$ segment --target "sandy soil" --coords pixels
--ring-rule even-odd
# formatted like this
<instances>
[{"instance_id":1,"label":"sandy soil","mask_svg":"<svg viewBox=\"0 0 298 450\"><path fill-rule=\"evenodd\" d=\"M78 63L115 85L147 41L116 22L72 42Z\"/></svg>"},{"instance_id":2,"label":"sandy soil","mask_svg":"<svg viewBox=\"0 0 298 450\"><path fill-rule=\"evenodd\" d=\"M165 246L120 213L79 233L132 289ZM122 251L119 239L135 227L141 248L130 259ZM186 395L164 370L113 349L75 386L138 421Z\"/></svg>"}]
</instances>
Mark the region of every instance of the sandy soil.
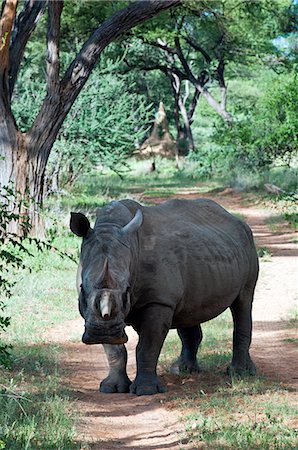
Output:
<instances>
[{"instance_id":1,"label":"sandy soil","mask_svg":"<svg viewBox=\"0 0 298 450\"><path fill-rule=\"evenodd\" d=\"M66 383L75 393L77 409L82 414L79 429L80 440L87 441L92 449L166 449L176 450L190 448L183 441L182 425L179 419L179 412L164 406L164 401L179 390L179 377L164 376L163 380L168 386L169 393L146 397L138 397L128 394L102 394L98 392L99 381L106 376L108 368L101 346L87 346L71 340L80 338L83 327L82 320L78 319L48 330L46 340L64 343L65 351L61 363L68 376ZM253 316L254 320L254 329L251 353L260 373L287 386L293 393L297 387L298 375L297 368L297 352L294 345L289 339L298 336L294 329L288 328L285 321L293 312L297 304L298 282L298 259L297 235L283 223L272 230L265 221L273 212L254 206L250 198L226 188L222 193L204 196L214 199L231 211L243 215L252 228L258 246L267 248L271 255L267 261L261 261L261 270L255 296ZM128 370L132 379L135 373L134 352L137 339L133 330L129 330L129 341L128 345L129 359ZM198 197L198 193L186 191L175 197L188 198ZM153 203L158 203L164 199L155 198Z\"/></svg>"}]
</instances>

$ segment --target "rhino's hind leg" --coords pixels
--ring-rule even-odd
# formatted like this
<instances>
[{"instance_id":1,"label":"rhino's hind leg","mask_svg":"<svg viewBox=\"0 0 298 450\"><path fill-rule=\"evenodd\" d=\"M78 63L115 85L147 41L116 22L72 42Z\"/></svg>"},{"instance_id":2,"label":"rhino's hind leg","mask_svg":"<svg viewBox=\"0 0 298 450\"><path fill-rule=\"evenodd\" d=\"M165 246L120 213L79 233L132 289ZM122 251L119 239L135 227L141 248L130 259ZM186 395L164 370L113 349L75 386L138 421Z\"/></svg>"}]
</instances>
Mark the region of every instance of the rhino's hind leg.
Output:
<instances>
[{"instance_id":1,"label":"rhino's hind leg","mask_svg":"<svg viewBox=\"0 0 298 450\"><path fill-rule=\"evenodd\" d=\"M256 368L249 354L249 348L251 343L252 327L252 306L253 290L245 289L233 303L230 308L232 313L234 325L233 338L233 355L232 362L228 369L228 373L235 373L239 375L256 375Z\"/></svg>"},{"instance_id":2,"label":"rhino's hind leg","mask_svg":"<svg viewBox=\"0 0 298 450\"><path fill-rule=\"evenodd\" d=\"M188 373L199 372L199 367L196 359L198 348L202 340L203 335L200 324L199 326L184 328L178 328L177 331L182 343L182 348L180 356L177 362L172 365L171 370L172 373Z\"/></svg>"},{"instance_id":3,"label":"rhino's hind leg","mask_svg":"<svg viewBox=\"0 0 298 450\"><path fill-rule=\"evenodd\" d=\"M104 344L103 346L108 360L109 366L109 374L100 384L99 391L105 393L124 393L129 392L129 389L131 382L127 375L126 369L127 359L127 353L126 349L124 345L114 345Z\"/></svg>"}]
</instances>

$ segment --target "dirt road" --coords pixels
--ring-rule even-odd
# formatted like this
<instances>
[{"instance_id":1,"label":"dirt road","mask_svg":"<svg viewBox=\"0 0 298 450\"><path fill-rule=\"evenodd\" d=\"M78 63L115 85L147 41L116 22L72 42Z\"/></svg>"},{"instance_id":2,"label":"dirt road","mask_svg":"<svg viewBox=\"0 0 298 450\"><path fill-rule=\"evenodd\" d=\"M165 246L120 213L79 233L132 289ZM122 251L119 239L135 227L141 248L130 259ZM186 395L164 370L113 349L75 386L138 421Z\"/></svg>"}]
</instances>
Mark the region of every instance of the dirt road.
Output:
<instances>
[{"instance_id":1,"label":"dirt road","mask_svg":"<svg viewBox=\"0 0 298 450\"><path fill-rule=\"evenodd\" d=\"M79 319L50 330L47 337L49 341L63 342L66 350L61 363L68 374L67 384L74 391L78 410L81 414L79 433L80 440L87 441L92 449L169 449L174 450L189 448L183 441L183 427L179 419L179 412L165 408L163 403L169 394L162 394L141 398L126 394L109 395L99 393L97 389L100 380L106 376L108 367L102 349L98 346L87 347L78 342L70 342L70 338L80 339L83 325ZM298 251L294 233L284 223L272 230L265 221L273 212L254 206L245 195L229 190L214 195L204 195L217 201L230 211L240 213L252 227L257 245L266 248L268 258L261 261L260 276L256 292L253 315L254 319L254 332L251 352L260 373L271 379L282 383L294 389L297 384L297 364L295 364L295 347L291 340L295 334L295 330L288 328L284 320L293 313L297 299ZM129 355L129 374L132 379L135 373L134 354L136 339L134 332L130 330L128 349ZM175 393L177 379L164 377L171 394ZM198 197L198 193L183 192L175 197L187 198ZM158 203L163 199L155 198L153 203Z\"/></svg>"}]
</instances>

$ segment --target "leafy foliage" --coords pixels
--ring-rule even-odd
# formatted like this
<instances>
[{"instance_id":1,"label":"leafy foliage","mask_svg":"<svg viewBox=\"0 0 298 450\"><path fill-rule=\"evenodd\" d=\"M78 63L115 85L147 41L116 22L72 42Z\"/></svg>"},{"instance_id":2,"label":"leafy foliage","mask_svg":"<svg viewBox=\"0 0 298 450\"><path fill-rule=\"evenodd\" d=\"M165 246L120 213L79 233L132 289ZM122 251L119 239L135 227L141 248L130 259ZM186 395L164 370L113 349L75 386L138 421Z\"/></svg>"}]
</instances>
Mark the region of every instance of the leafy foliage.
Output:
<instances>
[{"instance_id":1,"label":"leafy foliage","mask_svg":"<svg viewBox=\"0 0 298 450\"><path fill-rule=\"evenodd\" d=\"M271 84L258 99L254 108L243 112L246 113L231 127L218 130L217 138L219 142L226 150L229 149L230 153L243 167L260 168L267 166L278 158L289 164L296 153L298 149L298 118L297 113L298 89L297 76L294 74L274 80Z\"/></svg>"},{"instance_id":2,"label":"leafy foliage","mask_svg":"<svg viewBox=\"0 0 298 450\"><path fill-rule=\"evenodd\" d=\"M135 85L131 83L128 88L125 80L111 73L100 75L100 67L92 75L84 91L83 90L71 111L55 144L50 173L56 168L57 158L60 162L62 175L64 185L70 183L82 173L87 173L94 167L100 165L107 167L118 173L122 172L127 157L131 155L143 138L153 119L153 109L152 104L148 104L144 95L133 92ZM107 65L112 64L108 61Z\"/></svg>"},{"instance_id":3,"label":"leafy foliage","mask_svg":"<svg viewBox=\"0 0 298 450\"><path fill-rule=\"evenodd\" d=\"M204 85L219 103L221 95L218 77L218 65L223 64L225 82L228 87L228 110L234 118L233 127L226 126L218 120L204 99L200 98L195 116L191 119L192 131L198 152L189 156L198 162L198 173L202 176L210 176L216 172L223 173L244 168L263 168L280 158L287 163L292 159L297 147L297 115L295 109L297 98L297 83L293 74L297 63L296 26L297 6L289 0L277 0L248 3L235 0L208 0L204 1L187 1L182 7L164 12L132 30L124 37L108 47L69 114L54 146L47 177L50 191L58 189L58 180L63 187L72 184L81 173L89 173L92 168L101 169L104 165L121 174L126 164L126 158L133 153L137 143L142 141L153 117L152 110L161 100L165 104L172 134L176 134L177 123L175 100L169 78L162 70L153 70L154 66L167 66L167 55L160 47L148 44L162 42L175 48L175 38L179 37L182 50L192 71L196 76L202 72L208 82ZM42 19L27 46L23 68L14 95L13 109L18 125L23 132L29 129L45 95L44 79L44 63L41 58L41 37L46 31L46 14ZM61 22L61 69L67 67L85 40L106 18L129 3L121 1L109 2L90 2L65 0ZM181 92L186 108L190 107L194 88L182 78ZM184 69L176 55L172 54L175 67L183 73ZM191 46L190 42L196 43L198 48Z\"/></svg>"},{"instance_id":4,"label":"leafy foliage","mask_svg":"<svg viewBox=\"0 0 298 450\"><path fill-rule=\"evenodd\" d=\"M49 250L53 250L61 257L67 257L74 261L73 256L55 247L52 242L54 237L50 235L48 241L30 237L31 225L28 215L24 213L29 203L29 198L24 198L18 193L16 194L12 186L8 187L2 187L0 191L0 290L1 294L0 301L0 333L5 332L10 324L10 319L5 312L5 307L4 298L10 296L15 283L12 272L22 269L28 269L27 265L24 261L25 257L33 257L32 248L36 249L39 253ZM9 368L11 364L11 360L8 345L0 342L0 365ZM13 231L16 223L22 228L21 237Z\"/></svg>"},{"instance_id":5,"label":"leafy foliage","mask_svg":"<svg viewBox=\"0 0 298 450\"><path fill-rule=\"evenodd\" d=\"M30 224L26 216L12 212L11 206L13 206L13 210L21 210L25 202L21 199L17 197L11 187L3 187L0 192L0 288L4 296L9 296L14 285L14 283L9 275L10 269L24 268L22 255L30 253L24 245L24 241L30 230ZM0 299L0 332L5 332L10 323L10 318L5 313L5 303ZM9 346L0 342L0 365L6 367L10 366ZM10 231L10 227L15 221L19 222L23 229L23 237L19 238L16 234Z\"/></svg>"}]
</instances>

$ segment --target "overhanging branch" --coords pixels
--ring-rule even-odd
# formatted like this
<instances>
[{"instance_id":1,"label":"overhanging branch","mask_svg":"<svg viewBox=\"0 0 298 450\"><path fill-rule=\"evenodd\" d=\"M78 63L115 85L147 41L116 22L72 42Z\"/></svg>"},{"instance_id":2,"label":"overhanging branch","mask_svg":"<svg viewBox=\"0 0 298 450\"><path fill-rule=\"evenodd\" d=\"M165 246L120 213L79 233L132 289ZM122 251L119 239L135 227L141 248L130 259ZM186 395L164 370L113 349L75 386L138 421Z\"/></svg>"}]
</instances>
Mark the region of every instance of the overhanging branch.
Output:
<instances>
[{"instance_id":1,"label":"overhanging branch","mask_svg":"<svg viewBox=\"0 0 298 450\"><path fill-rule=\"evenodd\" d=\"M68 68L62 81L62 86L64 93L64 101L67 108L70 103L72 104L78 94L87 80L102 51L113 41L135 26L145 21L166 9L180 5L183 2L180 0L147 0L136 2L121 10L105 21L91 36L85 44L75 59Z\"/></svg>"},{"instance_id":2,"label":"overhanging branch","mask_svg":"<svg viewBox=\"0 0 298 450\"><path fill-rule=\"evenodd\" d=\"M9 86L10 96L12 95L19 69L27 43L39 20L44 12L47 2L46 0L26 0L22 10L15 21L11 43L10 50L10 63Z\"/></svg>"},{"instance_id":3,"label":"overhanging branch","mask_svg":"<svg viewBox=\"0 0 298 450\"><path fill-rule=\"evenodd\" d=\"M43 155L43 159L46 163L48 157L52 146L63 122L75 100L86 82L102 52L108 45L135 26L138 25L154 16L160 12L181 4L182 0L146 0L132 3L127 7L119 11L103 22L99 28L94 32L83 46L81 50L68 68L60 83L59 96L59 101L52 102L50 96L47 95L37 116L28 134L28 138L33 152L37 152ZM40 144L41 138L43 145Z\"/></svg>"}]
</instances>

